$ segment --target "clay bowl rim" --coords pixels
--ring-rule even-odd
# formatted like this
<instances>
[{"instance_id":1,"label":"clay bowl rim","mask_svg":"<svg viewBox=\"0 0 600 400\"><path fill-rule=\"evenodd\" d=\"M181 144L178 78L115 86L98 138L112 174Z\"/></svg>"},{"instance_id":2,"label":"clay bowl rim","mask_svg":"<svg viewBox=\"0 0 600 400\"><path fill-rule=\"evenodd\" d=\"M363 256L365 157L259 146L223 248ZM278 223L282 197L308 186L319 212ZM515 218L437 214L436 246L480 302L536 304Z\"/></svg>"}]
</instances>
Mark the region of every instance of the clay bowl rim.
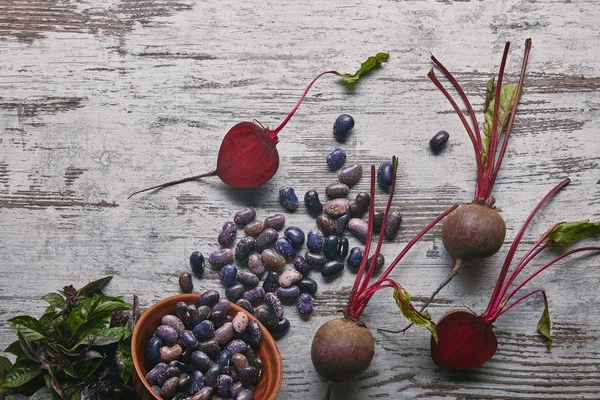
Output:
<instances>
[{"instance_id":1,"label":"clay bowl rim","mask_svg":"<svg viewBox=\"0 0 600 400\"><path fill-rule=\"evenodd\" d=\"M145 321L158 308L162 305L173 302L173 305L180 301L190 304L190 302L195 303L202 293L192 293L188 294L181 294L168 297L161 300L155 303L145 311L136 323L132 337L131 346L133 366L134 370L133 373L137 375L140 381L148 392L158 400L163 398L155 394L142 373L141 363L137 353L135 345L140 339ZM250 319L259 322L263 336L262 340L266 340L270 348L274 349L276 361L274 367L275 373L276 390L266 394L265 400L274 400L279 392L282 384L283 376L283 367L281 353L273 337L257 318L239 306L230 301L231 309L230 313L244 312Z\"/></svg>"}]
</instances>

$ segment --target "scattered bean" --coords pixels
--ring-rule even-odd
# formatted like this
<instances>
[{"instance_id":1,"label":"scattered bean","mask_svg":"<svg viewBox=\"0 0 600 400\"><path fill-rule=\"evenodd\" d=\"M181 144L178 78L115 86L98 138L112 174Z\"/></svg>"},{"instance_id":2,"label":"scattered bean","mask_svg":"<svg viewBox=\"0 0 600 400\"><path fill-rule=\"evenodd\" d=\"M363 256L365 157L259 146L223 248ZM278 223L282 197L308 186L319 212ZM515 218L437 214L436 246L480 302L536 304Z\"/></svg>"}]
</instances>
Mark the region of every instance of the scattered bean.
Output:
<instances>
[{"instance_id":1,"label":"scattered bean","mask_svg":"<svg viewBox=\"0 0 600 400\"><path fill-rule=\"evenodd\" d=\"M160 325L155 331L154 335L161 340L163 345L169 346L175 344L178 338L179 338L179 334L176 329L171 326L167 325Z\"/></svg>"},{"instance_id":2,"label":"scattered bean","mask_svg":"<svg viewBox=\"0 0 600 400\"><path fill-rule=\"evenodd\" d=\"M235 223L231 221L227 221L229 222L225 222L218 236L218 243L224 247L228 247L232 245L236 237L237 232L237 228Z\"/></svg>"},{"instance_id":3,"label":"scattered bean","mask_svg":"<svg viewBox=\"0 0 600 400\"><path fill-rule=\"evenodd\" d=\"M333 133L338 141L343 141L346 139L349 132L354 126L355 122L352 116L348 114L340 114L337 118L333 126Z\"/></svg>"},{"instance_id":4,"label":"scattered bean","mask_svg":"<svg viewBox=\"0 0 600 400\"><path fill-rule=\"evenodd\" d=\"M316 220L317 225L320 230L326 235L341 235L345 229L348 221L344 216L335 219L331 219L324 216L318 216Z\"/></svg>"},{"instance_id":5,"label":"scattered bean","mask_svg":"<svg viewBox=\"0 0 600 400\"><path fill-rule=\"evenodd\" d=\"M241 298L246 290L243 284L238 282L233 285L228 287L225 291L225 297L232 302L235 302Z\"/></svg>"},{"instance_id":6,"label":"scattered bean","mask_svg":"<svg viewBox=\"0 0 600 400\"><path fill-rule=\"evenodd\" d=\"M250 301L245 298L247 291L245 294L244 292L244 297L236 302L236 305L240 306L243 309L247 311L251 314L254 314L254 309Z\"/></svg>"},{"instance_id":7,"label":"scattered bean","mask_svg":"<svg viewBox=\"0 0 600 400\"><path fill-rule=\"evenodd\" d=\"M327 261L327 260L326 256L322 254L318 254L310 252L306 252L304 257L307 263L313 268L321 268Z\"/></svg>"},{"instance_id":8,"label":"scattered bean","mask_svg":"<svg viewBox=\"0 0 600 400\"><path fill-rule=\"evenodd\" d=\"M161 388L160 393L161 397L168 398L172 398L176 394L177 390L178 377L173 377L165 381Z\"/></svg>"},{"instance_id":9,"label":"scattered bean","mask_svg":"<svg viewBox=\"0 0 600 400\"><path fill-rule=\"evenodd\" d=\"M339 237L334 235L329 236L325 237L323 245L323 253L327 259L332 260L336 260L338 256Z\"/></svg>"},{"instance_id":10,"label":"scattered bean","mask_svg":"<svg viewBox=\"0 0 600 400\"><path fill-rule=\"evenodd\" d=\"M307 293L311 295L315 295L314 294L317 290L318 286L316 281L310 278L303 278L303 279L295 283L295 284L299 289L301 293Z\"/></svg>"},{"instance_id":11,"label":"scattered bean","mask_svg":"<svg viewBox=\"0 0 600 400\"><path fill-rule=\"evenodd\" d=\"M215 290L207 290L207 291L200 295L199 299L198 299L196 304L198 307L206 305L207 306L211 307L215 306L218 302L220 297L219 293Z\"/></svg>"},{"instance_id":12,"label":"scattered bean","mask_svg":"<svg viewBox=\"0 0 600 400\"><path fill-rule=\"evenodd\" d=\"M188 314L190 317L190 324L194 326L198 324L208 316L208 314L205 315L193 304L187 306L187 310Z\"/></svg>"},{"instance_id":13,"label":"scattered bean","mask_svg":"<svg viewBox=\"0 0 600 400\"><path fill-rule=\"evenodd\" d=\"M191 373L190 378L190 383L188 384L188 388L190 393L198 393L204 386L205 380L204 375L201 371L195 370L194 369Z\"/></svg>"},{"instance_id":14,"label":"scattered bean","mask_svg":"<svg viewBox=\"0 0 600 400\"><path fill-rule=\"evenodd\" d=\"M376 271L382 268L385 262L385 259L383 255L381 254L379 254L375 265L375 271ZM373 256L372 256L368 259L367 264L367 269L370 268L373 258Z\"/></svg>"},{"instance_id":15,"label":"scattered bean","mask_svg":"<svg viewBox=\"0 0 600 400\"><path fill-rule=\"evenodd\" d=\"M280 300L285 301L293 301L299 296L300 292L299 288L296 286L289 286L291 287L283 288L278 288L275 293L277 297L279 297Z\"/></svg>"},{"instance_id":16,"label":"scattered bean","mask_svg":"<svg viewBox=\"0 0 600 400\"><path fill-rule=\"evenodd\" d=\"M278 238L279 234L275 229L271 228L267 228L259 234L255 241L256 249L259 253L266 249L270 246L275 243Z\"/></svg>"},{"instance_id":17,"label":"scattered bean","mask_svg":"<svg viewBox=\"0 0 600 400\"><path fill-rule=\"evenodd\" d=\"M355 247L350 250L347 260L347 266L353 270L358 270L362 261L363 256L363 252L362 248L358 247Z\"/></svg>"},{"instance_id":18,"label":"scattered bean","mask_svg":"<svg viewBox=\"0 0 600 400\"><path fill-rule=\"evenodd\" d=\"M346 160L346 154L344 150L340 148L335 148L327 157L327 163L330 168L334 170L341 168L344 164Z\"/></svg>"},{"instance_id":19,"label":"scattered bean","mask_svg":"<svg viewBox=\"0 0 600 400\"><path fill-rule=\"evenodd\" d=\"M234 222L238 225L245 226L254 221L256 216L256 212L253 208L249 207L247 207L242 210L237 212L234 216Z\"/></svg>"},{"instance_id":20,"label":"scattered bean","mask_svg":"<svg viewBox=\"0 0 600 400\"><path fill-rule=\"evenodd\" d=\"M207 354L199 350L197 350L192 353L191 358L191 362L194 367L203 372L207 372L211 366L212 366L213 362ZM194 375L192 375L192 379L194 379Z\"/></svg>"},{"instance_id":21,"label":"scattered bean","mask_svg":"<svg viewBox=\"0 0 600 400\"><path fill-rule=\"evenodd\" d=\"M222 284L227 287L233 286L237 281L237 275L238 271L236 267L232 264L227 264L221 268L219 274L219 278Z\"/></svg>"},{"instance_id":22,"label":"scattered bean","mask_svg":"<svg viewBox=\"0 0 600 400\"><path fill-rule=\"evenodd\" d=\"M203 275L205 267L205 260L203 255L201 252L195 251L190 256L190 264L192 271L196 276L200 277Z\"/></svg>"},{"instance_id":23,"label":"scattered bean","mask_svg":"<svg viewBox=\"0 0 600 400\"><path fill-rule=\"evenodd\" d=\"M183 350L181 346L177 344L175 344L171 346L165 346L161 347L160 352L161 357L160 357L162 362L168 363L172 361L177 359L183 352Z\"/></svg>"},{"instance_id":24,"label":"scattered bean","mask_svg":"<svg viewBox=\"0 0 600 400\"><path fill-rule=\"evenodd\" d=\"M393 211L388 214L386 226L384 234L386 239L390 240L394 239L399 229L402 219L401 214L397 211Z\"/></svg>"},{"instance_id":25,"label":"scattered bean","mask_svg":"<svg viewBox=\"0 0 600 400\"><path fill-rule=\"evenodd\" d=\"M245 313L241 311L237 313L232 322L234 331L239 334L243 333L246 329L248 324L248 317Z\"/></svg>"},{"instance_id":26,"label":"scattered bean","mask_svg":"<svg viewBox=\"0 0 600 400\"><path fill-rule=\"evenodd\" d=\"M429 144L430 148L435 152L440 150L445 144L448 140L449 138L449 134L446 130L442 130L438 132L430 139Z\"/></svg>"},{"instance_id":27,"label":"scattered bean","mask_svg":"<svg viewBox=\"0 0 600 400\"><path fill-rule=\"evenodd\" d=\"M280 230L285 224L285 216L282 214L274 214L274 215L267 217L264 221L264 228L271 228L276 230Z\"/></svg>"},{"instance_id":28,"label":"scattered bean","mask_svg":"<svg viewBox=\"0 0 600 400\"><path fill-rule=\"evenodd\" d=\"M299 295L299 296L296 303L298 311L303 315L306 316L311 314L313 310L312 298L311 294L307 293L303 293Z\"/></svg>"},{"instance_id":29,"label":"scattered bean","mask_svg":"<svg viewBox=\"0 0 600 400\"><path fill-rule=\"evenodd\" d=\"M392 185L393 175L393 166L391 161L387 161L380 164L378 168L377 175L377 180L380 186L381 187L387 189Z\"/></svg>"},{"instance_id":30,"label":"scattered bean","mask_svg":"<svg viewBox=\"0 0 600 400\"><path fill-rule=\"evenodd\" d=\"M246 288L252 288L256 287L259 283L260 280L259 280L258 276L251 272L246 270L240 270L239 272L238 270L237 278L238 282L242 283Z\"/></svg>"},{"instance_id":31,"label":"scattered bean","mask_svg":"<svg viewBox=\"0 0 600 400\"><path fill-rule=\"evenodd\" d=\"M340 182L346 184L350 186L355 184L359 181L362 176L363 169L360 164L355 163L345 167L341 168L338 174L338 178Z\"/></svg>"},{"instance_id":32,"label":"scattered bean","mask_svg":"<svg viewBox=\"0 0 600 400\"><path fill-rule=\"evenodd\" d=\"M299 228L295 226L290 226L284 231L284 235L290 242L294 248L297 248L303 245L305 239L305 235L303 231Z\"/></svg>"},{"instance_id":33,"label":"scattered bean","mask_svg":"<svg viewBox=\"0 0 600 400\"><path fill-rule=\"evenodd\" d=\"M337 248L337 256L342 259L343 259L347 256L349 249L349 242L347 238L343 237L339 239L339 240Z\"/></svg>"},{"instance_id":34,"label":"scattered bean","mask_svg":"<svg viewBox=\"0 0 600 400\"><path fill-rule=\"evenodd\" d=\"M249 270L256 275L260 277L265 272L265 268L262 262L261 255L257 253L251 253L248 259L248 261L247 265Z\"/></svg>"},{"instance_id":35,"label":"scattered bean","mask_svg":"<svg viewBox=\"0 0 600 400\"><path fill-rule=\"evenodd\" d=\"M377 208L374 212L373 223L373 230L374 234L378 234L380 233L384 218L384 210L378 209Z\"/></svg>"},{"instance_id":36,"label":"scattered bean","mask_svg":"<svg viewBox=\"0 0 600 400\"><path fill-rule=\"evenodd\" d=\"M269 331L274 337L279 338L285 334L289 329L290 327L290 323L288 319L287 318L283 318L278 321L278 325L275 327L269 330ZM254 367L250 367L248 368L252 368Z\"/></svg>"},{"instance_id":37,"label":"scattered bean","mask_svg":"<svg viewBox=\"0 0 600 400\"><path fill-rule=\"evenodd\" d=\"M240 263L246 263L251 253L256 247L256 239L250 236L246 236L240 240L236 246L234 258Z\"/></svg>"},{"instance_id":38,"label":"scattered bean","mask_svg":"<svg viewBox=\"0 0 600 400\"><path fill-rule=\"evenodd\" d=\"M266 269L270 271L277 272L281 272L284 270L286 261L284 257L274 251L270 249L265 249L261 254L261 259Z\"/></svg>"},{"instance_id":39,"label":"scattered bean","mask_svg":"<svg viewBox=\"0 0 600 400\"><path fill-rule=\"evenodd\" d=\"M265 295L265 290L262 286L258 286L248 291L243 294L243 298L250 302L253 306L259 303L264 299Z\"/></svg>"},{"instance_id":40,"label":"scattered bean","mask_svg":"<svg viewBox=\"0 0 600 400\"><path fill-rule=\"evenodd\" d=\"M334 261L330 261L328 262L322 267L321 272L322 276L328 278L326 277L331 277L336 275L342 272L344 268L344 266L343 262L336 260Z\"/></svg>"},{"instance_id":41,"label":"scattered bean","mask_svg":"<svg viewBox=\"0 0 600 400\"><path fill-rule=\"evenodd\" d=\"M292 186L284 186L279 189L279 196L280 202L286 209L290 211L294 211L298 207L299 203L298 199Z\"/></svg>"},{"instance_id":42,"label":"scattered bean","mask_svg":"<svg viewBox=\"0 0 600 400\"><path fill-rule=\"evenodd\" d=\"M225 299L221 298L220 298L216 304L212 307L212 313L219 311L226 315L230 312L231 308L231 306L230 302Z\"/></svg>"},{"instance_id":43,"label":"scattered bean","mask_svg":"<svg viewBox=\"0 0 600 400\"><path fill-rule=\"evenodd\" d=\"M291 259L296 256L296 251L289 240L287 238L283 237L278 239L275 243L275 251L286 259Z\"/></svg>"},{"instance_id":44,"label":"scattered bean","mask_svg":"<svg viewBox=\"0 0 600 400\"><path fill-rule=\"evenodd\" d=\"M311 267L308 263L303 256L297 254L293 261L293 265L297 272L298 271L301 275L305 275L310 271Z\"/></svg>"},{"instance_id":45,"label":"scattered bean","mask_svg":"<svg viewBox=\"0 0 600 400\"><path fill-rule=\"evenodd\" d=\"M324 237L321 231L316 229L312 229L314 230L309 231L307 235L307 245L308 249L314 252L321 252L323 245Z\"/></svg>"},{"instance_id":46,"label":"scattered bean","mask_svg":"<svg viewBox=\"0 0 600 400\"><path fill-rule=\"evenodd\" d=\"M316 216L320 214L323 210L323 205L320 200L318 193L314 190L310 190L305 193L304 199L305 205L308 210L312 215Z\"/></svg>"},{"instance_id":47,"label":"scattered bean","mask_svg":"<svg viewBox=\"0 0 600 400\"><path fill-rule=\"evenodd\" d=\"M178 335L179 334L185 329L185 327L183 323L179 318L174 315L164 315L161 319L161 325L166 325L171 327L175 329Z\"/></svg>"},{"instance_id":48,"label":"scattered bean","mask_svg":"<svg viewBox=\"0 0 600 400\"><path fill-rule=\"evenodd\" d=\"M159 338L155 337L151 338L147 345L146 352L146 359L151 363L155 363L159 361L160 361L160 349L162 346L162 342Z\"/></svg>"},{"instance_id":49,"label":"scattered bean","mask_svg":"<svg viewBox=\"0 0 600 400\"><path fill-rule=\"evenodd\" d=\"M358 218L352 218L348 223L348 230L354 234L361 242L365 242L368 230L368 223Z\"/></svg>"},{"instance_id":50,"label":"scattered bean","mask_svg":"<svg viewBox=\"0 0 600 400\"><path fill-rule=\"evenodd\" d=\"M340 217L348 212L349 206L348 200L344 198L335 198L337 199L330 200L326 202L324 209L327 214L332 217Z\"/></svg>"},{"instance_id":51,"label":"scattered bean","mask_svg":"<svg viewBox=\"0 0 600 400\"><path fill-rule=\"evenodd\" d=\"M181 334L181 341L185 347L185 348L190 349L195 349L198 343L198 341L194 334L190 331L188 330L184 330Z\"/></svg>"},{"instance_id":52,"label":"scattered bean","mask_svg":"<svg viewBox=\"0 0 600 400\"><path fill-rule=\"evenodd\" d=\"M214 267L218 268L228 264L232 263L234 259L234 255L232 250L227 248L213 252L209 257L209 263Z\"/></svg>"},{"instance_id":53,"label":"scattered bean","mask_svg":"<svg viewBox=\"0 0 600 400\"><path fill-rule=\"evenodd\" d=\"M344 198L348 196L349 192L349 186L343 183L334 183L329 185L328 185L325 190L326 196L330 199Z\"/></svg>"},{"instance_id":54,"label":"scattered bean","mask_svg":"<svg viewBox=\"0 0 600 400\"><path fill-rule=\"evenodd\" d=\"M265 301L266 303L271 309L279 319L283 318L283 314L284 310L280 299L273 293L267 293L265 296Z\"/></svg>"},{"instance_id":55,"label":"scattered bean","mask_svg":"<svg viewBox=\"0 0 600 400\"><path fill-rule=\"evenodd\" d=\"M225 322L221 327L214 331L213 340L215 340L218 344L223 345L230 341L234 334L234 327L232 322Z\"/></svg>"},{"instance_id":56,"label":"scattered bean","mask_svg":"<svg viewBox=\"0 0 600 400\"><path fill-rule=\"evenodd\" d=\"M361 192L357 194L357 195L353 203L349 207L349 213L351 217L359 218L367 211L370 203L370 194L366 192Z\"/></svg>"},{"instance_id":57,"label":"scattered bean","mask_svg":"<svg viewBox=\"0 0 600 400\"><path fill-rule=\"evenodd\" d=\"M260 220L255 220L244 227L244 233L249 236L253 237L257 237L264 229L264 222Z\"/></svg>"},{"instance_id":58,"label":"scattered bean","mask_svg":"<svg viewBox=\"0 0 600 400\"><path fill-rule=\"evenodd\" d=\"M249 321L246 329L246 333L247 343L253 348L258 348L259 344L262 339L262 333L259 323L254 320Z\"/></svg>"},{"instance_id":59,"label":"scattered bean","mask_svg":"<svg viewBox=\"0 0 600 400\"><path fill-rule=\"evenodd\" d=\"M206 340L212 338L215 330L214 324L209 320L204 320L193 328L192 332L196 337L200 341Z\"/></svg>"},{"instance_id":60,"label":"scattered bean","mask_svg":"<svg viewBox=\"0 0 600 400\"><path fill-rule=\"evenodd\" d=\"M266 276L263 282L263 287L265 292L274 292L278 287L279 289L279 275L273 271L269 271Z\"/></svg>"}]
</instances>

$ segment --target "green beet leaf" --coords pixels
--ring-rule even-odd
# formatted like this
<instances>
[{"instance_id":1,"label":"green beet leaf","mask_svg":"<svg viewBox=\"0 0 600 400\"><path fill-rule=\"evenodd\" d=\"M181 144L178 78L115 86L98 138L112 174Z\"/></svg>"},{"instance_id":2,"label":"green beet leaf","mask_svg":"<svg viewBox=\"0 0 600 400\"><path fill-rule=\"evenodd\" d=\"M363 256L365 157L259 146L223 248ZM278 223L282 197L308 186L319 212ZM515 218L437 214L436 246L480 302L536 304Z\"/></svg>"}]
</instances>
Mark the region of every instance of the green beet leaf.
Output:
<instances>
[{"instance_id":1,"label":"green beet leaf","mask_svg":"<svg viewBox=\"0 0 600 400\"><path fill-rule=\"evenodd\" d=\"M394 288L394 293L393 295L397 305L400 309L403 315L412 323L418 326L425 327L430 331L436 342L438 341L438 337L435 325L430 319L430 316L427 312L426 314L420 313L412 306L410 296L408 292L397 283Z\"/></svg>"},{"instance_id":2,"label":"green beet leaf","mask_svg":"<svg viewBox=\"0 0 600 400\"><path fill-rule=\"evenodd\" d=\"M554 228L546 240L555 243L569 244L572 242L580 240L586 237L594 236L600 234L600 222L594 223L590 223L588 219L583 221L563 223Z\"/></svg>"},{"instance_id":3,"label":"green beet leaf","mask_svg":"<svg viewBox=\"0 0 600 400\"><path fill-rule=\"evenodd\" d=\"M14 364L7 373L5 377L3 386L7 388L16 388L24 385L34 379L42 373L42 370L38 364L32 361L28 360L22 360L24 361L19 361Z\"/></svg>"},{"instance_id":4,"label":"green beet leaf","mask_svg":"<svg viewBox=\"0 0 600 400\"><path fill-rule=\"evenodd\" d=\"M359 80L361 76L366 74L383 63L387 61L389 57L389 53L379 52L374 56L370 56L367 60L363 62L358 70L353 74L346 73L342 75L343 82L350 85L354 84Z\"/></svg>"},{"instance_id":5,"label":"green beet leaf","mask_svg":"<svg viewBox=\"0 0 600 400\"><path fill-rule=\"evenodd\" d=\"M545 306L544 310L540 319L537 326L537 331L541 334L545 341L549 352L551 349L552 340L550 332L551 327L551 323L549 315L549 311L547 298L545 293L542 291L544 300Z\"/></svg>"}]
</instances>

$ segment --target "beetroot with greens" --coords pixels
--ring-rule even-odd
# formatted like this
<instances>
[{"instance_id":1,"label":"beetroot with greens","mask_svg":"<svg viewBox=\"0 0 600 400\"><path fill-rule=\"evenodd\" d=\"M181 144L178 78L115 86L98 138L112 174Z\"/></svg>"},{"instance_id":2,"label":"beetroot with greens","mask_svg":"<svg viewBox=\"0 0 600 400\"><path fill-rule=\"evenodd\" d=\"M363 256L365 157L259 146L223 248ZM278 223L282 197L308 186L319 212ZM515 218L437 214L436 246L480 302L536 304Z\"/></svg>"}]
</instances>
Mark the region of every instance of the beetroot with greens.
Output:
<instances>
[{"instance_id":1,"label":"beetroot with greens","mask_svg":"<svg viewBox=\"0 0 600 400\"><path fill-rule=\"evenodd\" d=\"M540 237L508 274L514 255L527 227L542 206L563 187L569 183L570 179L565 179L547 194L531 213L518 233L507 255L486 311L479 316L467 309L456 309L446 314L436 325L437 336L431 339L431 353L433 361L442 370L450 370L474 368L489 360L497 351L497 340L493 330L493 323L502 315L513 307L532 295L541 294L545 303L545 308L538 325L538 330L545 339L549 348L551 342L547 295L543 289L535 290L514 300L513 297L532 279L553 264L572 254L587 251L600 251L600 247L581 247L570 250L543 265L511 289L512 284L525 267L543 250L556 243L567 244L590 235L600 234L600 223L591 223L587 221L556 224Z\"/></svg>"},{"instance_id":2,"label":"beetroot with greens","mask_svg":"<svg viewBox=\"0 0 600 400\"><path fill-rule=\"evenodd\" d=\"M462 122L472 143L475 153L477 174L474 198L470 204L461 205L444 220L442 232L443 245L455 260L451 274L436 290L431 297L424 305L422 309L426 307L440 290L455 276L460 272L466 260L491 256L500 249L504 241L506 230L504 220L493 207L495 200L491 193L504 157L522 91L528 57L531 47L531 39L525 41L525 48L521 72L518 83L502 85L504 72L510 43L506 42L497 81L493 78L488 81L485 104L485 121L482 134L472 106L460 85L448 70L432 55L432 60L456 89L461 99L466 104L472 127L456 102L440 82L432 69L427 75L449 101ZM504 138L500 139L504 131Z\"/></svg>"},{"instance_id":3,"label":"beetroot with greens","mask_svg":"<svg viewBox=\"0 0 600 400\"><path fill-rule=\"evenodd\" d=\"M457 205L451 207L440 215L411 240L376 281L369 285L383 242L387 219L394 194L398 162L395 156L392 160L392 179L389 196L378 241L374 253L369 257L370 248L373 232L375 181L375 167L371 166L371 175L369 221L363 257L343 317L331 320L322 325L314 335L311 350L311 358L316 371L328 382L337 382L353 378L367 369L374 355L374 340L372 334L360 319L362 314L373 295L381 289L390 288L394 289L394 298L403 315L413 323L428 328L435 337L435 327L428 315L419 313L410 302L410 295L401 285L388 276L404 256L425 233L457 207Z\"/></svg>"},{"instance_id":4,"label":"beetroot with greens","mask_svg":"<svg viewBox=\"0 0 600 400\"><path fill-rule=\"evenodd\" d=\"M185 182L217 175L225 184L240 188L251 188L259 186L268 181L277 171L279 164L279 156L276 146L278 142L278 134L287 124L305 98L309 90L318 79L324 75L331 74L341 77L345 84L352 85L356 83L360 77L387 60L389 53L380 52L374 56L369 57L354 74L345 74L335 71L325 71L316 76L305 89L299 100L284 120L273 131L253 122L241 122L232 127L222 140L218 156L216 169L210 172L172 181L134 192L129 197L142 192L163 188Z\"/></svg>"}]
</instances>

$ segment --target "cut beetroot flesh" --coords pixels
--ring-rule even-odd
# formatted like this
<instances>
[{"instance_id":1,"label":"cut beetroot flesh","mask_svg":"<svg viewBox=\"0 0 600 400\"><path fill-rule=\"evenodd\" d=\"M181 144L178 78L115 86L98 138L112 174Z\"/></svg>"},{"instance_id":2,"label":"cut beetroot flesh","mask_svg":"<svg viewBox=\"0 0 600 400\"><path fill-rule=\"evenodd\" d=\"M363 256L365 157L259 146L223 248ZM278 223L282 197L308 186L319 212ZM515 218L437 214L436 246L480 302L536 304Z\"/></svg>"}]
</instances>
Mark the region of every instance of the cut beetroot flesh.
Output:
<instances>
[{"instance_id":1,"label":"cut beetroot flesh","mask_svg":"<svg viewBox=\"0 0 600 400\"><path fill-rule=\"evenodd\" d=\"M497 340L491 325L483 321L480 317L468 310L455 310L445 315L437 324L438 343L431 337L431 353L433 361L442 370L452 370L474 368L489 360L495 353L497 349Z\"/></svg>"}]
</instances>

